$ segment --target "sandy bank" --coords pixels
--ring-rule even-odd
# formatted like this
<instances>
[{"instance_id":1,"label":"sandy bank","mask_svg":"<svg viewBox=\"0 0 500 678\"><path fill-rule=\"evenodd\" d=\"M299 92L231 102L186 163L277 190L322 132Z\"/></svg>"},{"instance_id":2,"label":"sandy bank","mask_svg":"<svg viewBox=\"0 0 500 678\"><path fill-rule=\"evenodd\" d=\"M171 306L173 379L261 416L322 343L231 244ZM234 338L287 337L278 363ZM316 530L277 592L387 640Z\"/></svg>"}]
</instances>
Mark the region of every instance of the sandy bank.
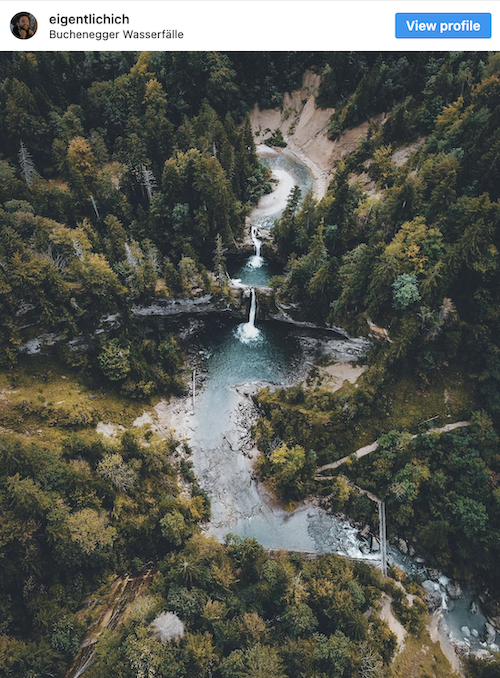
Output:
<instances>
[{"instance_id":1,"label":"sandy bank","mask_svg":"<svg viewBox=\"0 0 500 678\"><path fill-rule=\"evenodd\" d=\"M397 639L397 655L404 649L404 643L407 632L399 620L394 615L391 604L391 599L387 594L383 593L381 599L380 618L387 623L390 629L395 635Z\"/></svg>"},{"instance_id":2,"label":"sandy bank","mask_svg":"<svg viewBox=\"0 0 500 678\"><path fill-rule=\"evenodd\" d=\"M303 78L302 87L294 92L285 94L282 108L260 110L257 106L251 111L250 118L256 142L261 143L271 136L279 128L288 145L282 152L297 158L309 168L314 180L314 193L316 198L321 199L325 194L329 184L332 170L341 158L355 149L362 137L366 135L370 122L365 122L358 126L344 132L338 140L332 141L327 137L328 122L335 109L331 108L321 109L316 105L316 93L320 85L321 75L306 70Z\"/></svg>"},{"instance_id":3,"label":"sandy bank","mask_svg":"<svg viewBox=\"0 0 500 678\"><path fill-rule=\"evenodd\" d=\"M343 385L345 380L354 385L359 378L369 368L365 365L357 365L350 362L339 362L325 367L319 367L320 377L323 377L322 381L323 385L333 392L339 390Z\"/></svg>"},{"instance_id":4,"label":"sandy bank","mask_svg":"<svg viewBox=\"0 0 500 678\"><path fill-rule=\"evenodd\" d=\"M439 642L442 651L449 662L454 672L460 675L464 675L460 659L454 647L449 638L445 628L443 628L443 621L442 612L440 609L432 613L429 626L428 627L429 634L433 642Z\"/></svg>"}]
</instances>

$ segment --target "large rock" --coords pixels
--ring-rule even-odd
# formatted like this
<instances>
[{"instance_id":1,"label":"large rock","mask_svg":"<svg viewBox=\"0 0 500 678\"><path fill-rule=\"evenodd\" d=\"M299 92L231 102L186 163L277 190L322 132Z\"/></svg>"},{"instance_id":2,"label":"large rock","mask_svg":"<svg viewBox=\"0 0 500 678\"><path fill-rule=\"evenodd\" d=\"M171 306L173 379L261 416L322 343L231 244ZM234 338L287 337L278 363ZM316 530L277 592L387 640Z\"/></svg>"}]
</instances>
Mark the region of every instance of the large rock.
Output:
<instances>
[{"instance_id":1,"label":"large rock","mask_svg":"<svg viewBox=\"0 0 500 678\"><path fill-rule=\"evenodd\" d=\"M434 590L427 593L425 597L426 602L430 610L440 609L442 605L442 596L440 592Z\"/></svg>"},{"instance_id":2,"label":"large rock","mask_svg":"<svg viewBox=\"0 0 500 678\"><path fill-rule=\"evenodd\" d=\"M360 532L360 536L366 539L369 537L370 531L370 527L367 523Z\"/></svg>"},{"instance_id":3,"label":"large rock","mask_svg":"<svg viewBox=\"0 0 500 678\"><path fill-rule=\"evenodd\" d=\"M374 537L372 537L371 542L371 551L374 552L379 552L380 550L380 544L378 540Z\"/></svg>"},{"instance_id":4,"label":"large rock","mask_svg":"<svg viewBox=\"0 0 500 678\"><path fill-rule=\"evenodd\" d=\"M492 617L488 617L488 621L497 631L497 633L499 628L500 630L500 616L490 616Z\"/></svg>"},{"instance_id":5,"label":"large rock","mask_svg":"<svg viewBox=\"0 0 500 678\"><path fill-rule=\"evenodd\" d=\"M408 553L408 547L407 543L404 539L400 538L398 541L398 547L400 551L403 555L407 555Z\"/></svg>"},{"instance_id":6,"label":"large rock","mask_svg":"<svg viewBox=\"0 0 500 678\"><path fill-rule=\"evenodd\" d=\"M494 627L488 622L485 622L484 631L485 638L485 642L489 645L495 642L496 635L496 631Z\"/></svg>"},{"instance_id":7,"label":"large rock","mask_svg":"<svg viewBox=\"0 0 500 678\"><path fill-rule=\"evenodd\" d=\"M471 636L471 631L468 626L462 626L461 628L461 632L463 637L469 639Z\"/></svg>"},{"instance_id":8,"label":"large rock","mask_svg":"<svg viewBox=\"0 0 500 678\"><path fill-rule=\"evenodd\" d=\"M433 592L437 591L439 587L436 586L435 582L434 582L429 579L430 580L425 580L422 584L423 589L428 592Z\"/></svg>"},{"instance_id":9,"label":"large rock","mask_svg":"<svg viewBox=\"0 0 500 678\"><path fill-rule=\"evenodd\" d=\"M449 582L446 586L446 590L448 594L451 599L456 600L462 597L462 592L460 584L457 582Z\"/></svg>"},{"instance_id":10,"label":"large rock","mask_svg":"<svg viewBox=\"0 0 500 678\"><path fill-rule=\"evenodd\" d=\"M427 570L429 578L434 581L438 581L442 573L437 570L438 569L432 568L428 568Z\"/></svg>"}]
</instances>

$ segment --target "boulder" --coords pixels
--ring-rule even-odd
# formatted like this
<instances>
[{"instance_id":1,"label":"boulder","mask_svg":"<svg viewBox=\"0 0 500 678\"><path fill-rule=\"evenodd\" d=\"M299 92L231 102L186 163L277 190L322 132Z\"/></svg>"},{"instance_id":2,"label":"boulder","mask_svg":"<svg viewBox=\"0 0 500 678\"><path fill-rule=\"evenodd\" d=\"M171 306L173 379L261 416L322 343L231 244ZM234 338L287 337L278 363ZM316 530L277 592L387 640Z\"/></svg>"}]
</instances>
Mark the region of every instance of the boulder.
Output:
<instances>
[{"instance_id":1,"label":"boulder","mask_svg":"<svg viewBox=\"0 0 500 678\"><path fill-rule=\"evenodd\" d=\"M366 539L369 537L370 529L370 527L367 523L360 532L360 536Z\"/></svg>"},{"instance_id":2,"label":"boulder","mask_svg":"<svg viewBox=\"0 0 500 678\"><path fill-rule=\"evenodd\" d=\"M415 549L413 545L409 545L408 550L410 556L413 557L415 556Z\"/></svg>"},{"instance_id":3,"label":"boulder","mask_svg":"<svg viewBox=\"0 0 500 678\"><path fill-rule=\"evenodd\" d=\"M398 547L400 551L403 555L407 555L408 553L408 546L405 540L400 538L399 540L398 538Z\"/></svg>"},{"instance_id":4,"label":"boulder","mask_svg":"<svg viewBox=\"0 0 500 678\"><path fill-rule=\"evenodd\" d=\"M454 647L456 651L457 651L459 655L468 656L470 652L470 642L466 640L462 640L464 641L457 641L454 643Z\"/></svg>"},{"instance_id":5,"label":"boulder","mask_svg":"<svg viewBox=\"0 0 500 678\"><path fill-rule=\"evenodd\" d=\"M379 552L380 550L380 544L378 540L374 537L372 537L371 542L371 551L374 552Z\"/></svg>"},{"instance_id":6,"label":"boulder","mask_svg":"<svg viewBox=\"0 0 500 678\"><path fill-rule=\"evenodd\" d=\"M473 637L478 638L479 636L479 631L478 633L477 629L471 629L471 633Z\"/></svg>"},{"instance_id":7,"label":"boulder","mask_svg":"<svg viewBox=\"0 0 500 678\"><path fill-rule=\"evenodd\" d=\"M429 609L432 610L440 609L442 605L442 598L441 594L437 591L433 590L426 594L425 599Z\"/></svg>"},{"instance_id":8,"label":"boulder","mask_svg":"<svg viewBox=\"0 0 500 678\"><path fill-rule=\"evenodd\" d=\"M434 592L436 591L436 587L434 582L430 580L425 580L422 584L422 586L426 592Z\"/></svg>"},{"instance_id":9,"label":"boulder","mask_svg":"<svg viewBox=\"0 0 500 678\"><path fill-rule=\"evenodd\" d=\"M472 601L471 605L470 606L470 613L473 614L477 614L478 611L478 607L476 601Z\"/></svg>"},{"instance_id":10,"label":"boulder","mask_svg":"<svg viewBox=\"0 0 500 678\"><path fill-rule=\"evenodd\" d=\"M428 568L427 570L429 578L434 581L438 581L441 574L437 569L433 568Z\"/></svg>"},{"instance_id":11,"label":"boulder","mask_svg":"<svg viewBox=\"0 0 500 678\"><path fill-rule=\"evenodd\" d=\"M465 625L461 627L461 632L463 637L469 639L471 636L471 631L468 626L465 626Z\"/></svg>"},{"instance_id":12,"label":"boulder","mask_svg":"<svg viewBox=\"0 0 500 678\"><path fill-rule=\"evenodd\" d=\"M485 622L484 630L485 642L489 645L495 642L496 635L496 631L494 627L488 622Z\"/></svg>"},{"instance_id":13,"label":"boulder","mask_svg":"<svg viewBox=\"0 0 500 678\"><path fill-rule=\"evenodd\" d=\"M446 585L446 590L450 598L454 600L461 598L462 594L461 585L457 582L451 582Z\"/></svg>"}]
</instances>

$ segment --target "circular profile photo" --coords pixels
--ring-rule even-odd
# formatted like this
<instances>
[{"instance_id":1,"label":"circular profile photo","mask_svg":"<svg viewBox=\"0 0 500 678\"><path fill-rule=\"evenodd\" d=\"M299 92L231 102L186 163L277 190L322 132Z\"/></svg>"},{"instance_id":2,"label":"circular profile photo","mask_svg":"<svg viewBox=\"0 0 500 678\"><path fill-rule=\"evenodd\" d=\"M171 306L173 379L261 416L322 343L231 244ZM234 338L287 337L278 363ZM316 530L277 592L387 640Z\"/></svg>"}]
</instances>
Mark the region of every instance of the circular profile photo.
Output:
<instances>
[{"instance_id":1,"label":"circular profile photo","mask_svg":"<svg viewBox=\"0 0 500 678\"><path fill-rule=\"evenodd\" d=\"M33 37L37 30L37 22L35 16L27 12L20 12L11 19L10 25L11 31L16 38L24 40Z\"/></svg>"}]
</instances>

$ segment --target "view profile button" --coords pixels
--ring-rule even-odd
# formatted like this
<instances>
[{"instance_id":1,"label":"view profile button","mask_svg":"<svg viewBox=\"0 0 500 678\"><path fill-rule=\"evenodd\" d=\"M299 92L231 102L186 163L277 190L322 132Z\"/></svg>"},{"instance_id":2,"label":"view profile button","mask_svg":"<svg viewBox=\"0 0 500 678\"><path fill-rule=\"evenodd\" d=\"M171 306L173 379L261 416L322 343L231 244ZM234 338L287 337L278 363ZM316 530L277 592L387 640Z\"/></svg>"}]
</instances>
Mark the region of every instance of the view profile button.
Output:
<instances>
[{"instance_id":1,"label":"view profile button","mask_svg":"<svg viewBox=\"0 0 500 678\"><path fill-rule=\"evenodd\" d=\"M396 38L412 38L416 39L433 38L491 38L491 13L396 13Z\"/></svg>"}]
</instances>

